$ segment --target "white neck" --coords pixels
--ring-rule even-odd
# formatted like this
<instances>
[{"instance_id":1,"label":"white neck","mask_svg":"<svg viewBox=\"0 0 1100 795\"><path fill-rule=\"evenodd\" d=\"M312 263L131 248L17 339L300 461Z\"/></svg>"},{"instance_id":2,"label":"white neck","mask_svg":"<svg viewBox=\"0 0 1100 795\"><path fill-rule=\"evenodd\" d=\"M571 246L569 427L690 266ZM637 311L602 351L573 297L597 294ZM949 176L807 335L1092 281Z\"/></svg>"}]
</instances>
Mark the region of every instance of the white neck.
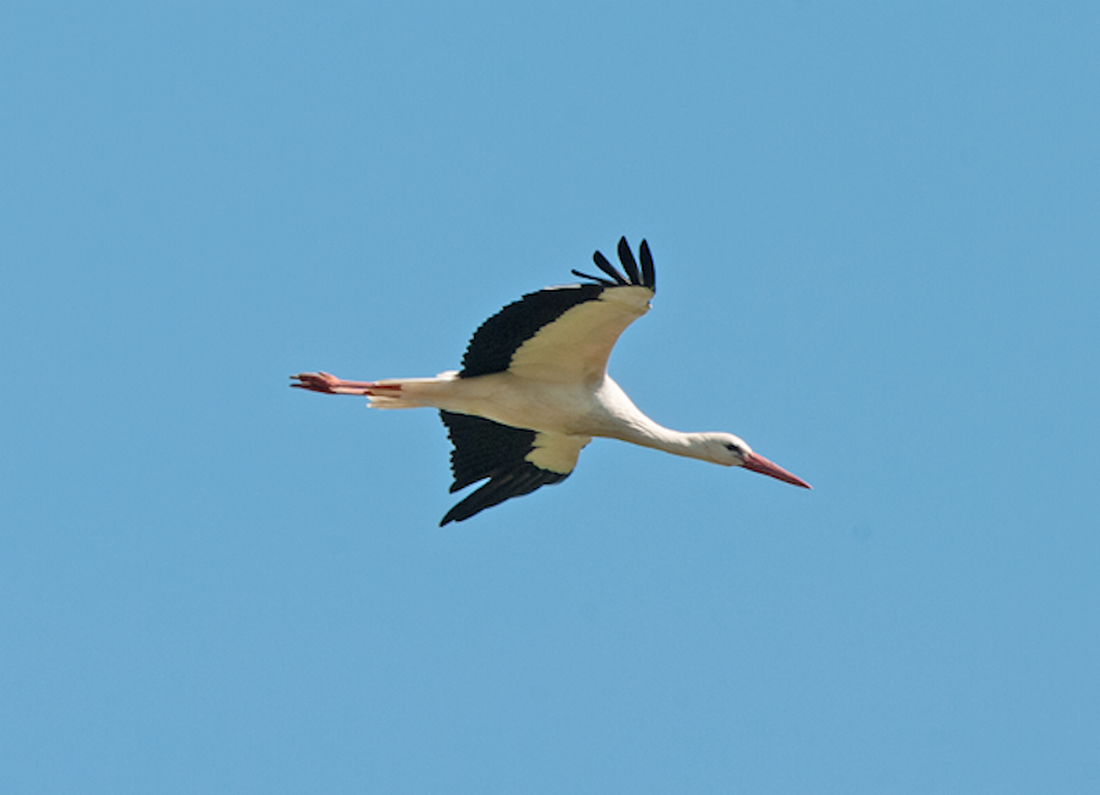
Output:
<instances>
[{"instance_id":1,"label":"white neck","mask_svg":"<svg viewBox=\"0 0 1100 795\"><path fill-rule=\"evenodd\" d=\"M631 425L628 432L616 437L625 441L660 450L671 454L710 461L709 447L706 443L710 434L682 432L667 428L645 418L648 422L637 425Z\"/></svg>"},{"instance_id":2,"label":"white neck","mask_svg":"<svg viewBox=\"0 0 1100 795\"><path fill-rule=\"evenodd\" d=\"M610 377L606 377L598 393L598 400L608 415L609 424L598 435L604 436L656 449L676 455L712 461L707 442L711 435L707 433L686 433L664 427L652 420L640 411Z\"/></svg>"}]
</instances>

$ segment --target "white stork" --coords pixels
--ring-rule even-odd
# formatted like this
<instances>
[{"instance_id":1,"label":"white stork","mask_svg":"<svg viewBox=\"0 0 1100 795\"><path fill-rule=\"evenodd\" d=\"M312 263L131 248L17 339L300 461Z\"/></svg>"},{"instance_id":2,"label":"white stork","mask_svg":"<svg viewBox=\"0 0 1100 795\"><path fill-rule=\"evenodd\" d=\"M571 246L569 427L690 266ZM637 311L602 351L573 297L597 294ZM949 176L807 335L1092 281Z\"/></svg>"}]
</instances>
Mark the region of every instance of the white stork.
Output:
<instances>
[{"instance_id":1,"label":"white stork","mask_svg":"<svg viewBox=\"0 0 1100 795\"><path fill-rule=\"evenodd\" d=\"M574 470L580 451L595 437L608 437L722 465L739 466L809 489L808 483L756 453L739 437L723 432L685 433L665 428L644 415L605 371L614 343L630 323L647 312L655 292L655 271L647 241L640 243L640 270L624 237L617 249L626 277L597 250L592 258L607 278L590 276L575 270L572 274L592 282L545 288L507 306L480 326L467 347L460 371L448 371L431 378L397 378L366 382L344 380L325 372L297 374L291 386L324 393L368 396L370 407L389 409L428 407L438 409L451 439L452 493L488 478L487 482L456 505L442 518L441 525L466 519L501 502L562 481Z\"/></svg>"}]
</instances>

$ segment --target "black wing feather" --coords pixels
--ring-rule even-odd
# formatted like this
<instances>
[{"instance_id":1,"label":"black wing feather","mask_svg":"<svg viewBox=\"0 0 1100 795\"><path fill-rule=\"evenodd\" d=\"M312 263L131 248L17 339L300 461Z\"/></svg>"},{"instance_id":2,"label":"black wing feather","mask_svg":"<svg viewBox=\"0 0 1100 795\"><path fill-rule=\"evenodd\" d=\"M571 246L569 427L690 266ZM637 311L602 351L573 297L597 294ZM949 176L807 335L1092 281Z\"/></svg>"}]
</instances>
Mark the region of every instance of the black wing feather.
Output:
<instances>
[{"instance_id":1,"label":"black wing feather","mask_svg":"<svg viewBox=\"0 0 1100 795\"><path fill-rule=\"evenodd\" d=\"M620 260L627 275L625 276L599 251L594 252L593 259L602 272L612 279L586 274L577 270L571 270L574 275L608 287L621 286L645 286L655 291L655 272L653 260L647 241L643 239L639 249L641 264L640 271L626 238L622 237L618 243L617 249Z\"/></svg>"},{"instance_id":2,"label":"black wing feather","mask_svg":"<svg viewBox=\"0 0 1100 795\"><path fill-rule=\"evenodd\" d=\"M617 286L617 283L604 278L590 275L572 268L571 273L576 276L593 281L603 286L609 287L613 287Z\"/></svg>"},{"instance_id":3,"label":"black wing feather","mask_svg":"<svg viewBox=\"0 0 1100 795\"><path fill-rule=\"evenodd\" d=\"M529 464L528 469L515 472L503 473L494 477L487 483L454 506L444 517L440 524L441 527L453 521L463 521L486 509L514 497L522 496L532 492L544 485L558 483L567 476L543 471Z\"/></svg>"},{"instance_id":4,"label":"black wing feather","mask_svg":"<svg viewBox=\"0 0 1100 795\"><path fill-rule=\"evenodd\" d=\"M615 268L603 254L598 250L593 253L593 261L602 271L613 278L617 284L625 286L631 284L616 267Z\"/></svg>"},{"instance_id":5,"label":"black wing feather","mask_svg":"<svg viewBox=\"0 0 1100 795\"><path fill-rule=\"evenodd\" d=\"M559 482L567 477L568 473L559 473L541 469L524 458L533 448L536 432L503 425L484 418L444 411L439 411L453 445L451 460L454 482L450 488L452 493L476 482L488 478L488 482L453 507L443 518L441 526L454 521L462 521L485 509L511 498L531 493L542 486Z\"/></svg>"},{"instance_id":6,"label":"black wing feather","mask_svg":"<svg viewBox=\"0 0 1100 795\"><path fill-rule=\"evenodd\" d=\"M620 261L630 280L630 283L636 285L642 283L637 264L625 237L621 237L617 248Z\"/></svg>"},{"instance_id":7,"label":"black wing feather","mask_svg":"<svg viewBox=\"0 0 1100 795\"><path fill-rule=\"evenodd\" d=\"M641 260L642 272L642 284L648 287L655 292L655 271L653 259L647 241L643 239L641 242L639 251Z\"/></svg>"}]
</instances>

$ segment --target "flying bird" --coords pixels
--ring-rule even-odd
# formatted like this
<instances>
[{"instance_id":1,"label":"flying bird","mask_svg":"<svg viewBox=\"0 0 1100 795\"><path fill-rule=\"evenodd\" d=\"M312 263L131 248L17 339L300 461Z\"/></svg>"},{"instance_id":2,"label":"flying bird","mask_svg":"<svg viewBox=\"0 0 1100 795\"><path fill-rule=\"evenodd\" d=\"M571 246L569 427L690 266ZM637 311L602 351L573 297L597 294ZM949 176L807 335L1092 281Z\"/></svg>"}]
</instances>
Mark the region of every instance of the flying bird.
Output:
<instances>
[{"instance_id":1,"label":"flying bird","mask_svg":"<svg viewBox=\"0 0 1100 795\"><path fill-rule=\"evenodd\" d=\"M625 238L618 242L618 253L625 275L597 250L592 257L603 277L571 271L586 283L549 287L526 295L489 318L475 332L464 355L461 370L444 372L434 377L349 381L324 372L297 374L290 386L323 393L367 396L371 407L383 409L438 408L453 446L451 493L488 480L448 511L439 525L462 521L504 501L565 480L575 468L580 451L595 437L607 437L726 466L738 466L808 489L811 485L755 452L740 437L724 432L685 433L662 427L640 411L606 371L611 348L628 325L648 311L656 289L653 258L645 239L639 246L639 266Z\"/></svg>"}]
</instances>

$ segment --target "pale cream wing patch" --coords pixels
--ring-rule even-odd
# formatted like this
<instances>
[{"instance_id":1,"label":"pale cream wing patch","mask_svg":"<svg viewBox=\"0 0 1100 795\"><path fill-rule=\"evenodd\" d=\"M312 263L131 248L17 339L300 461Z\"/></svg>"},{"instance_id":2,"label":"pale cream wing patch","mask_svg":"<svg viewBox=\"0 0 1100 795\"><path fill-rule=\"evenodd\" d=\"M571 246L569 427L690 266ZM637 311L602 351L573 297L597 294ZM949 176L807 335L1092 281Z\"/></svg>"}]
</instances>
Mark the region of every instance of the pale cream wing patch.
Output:
<instances>
[{"instance_id":1,"label":"pale cream wing patch","mask_svg":"<svg viewBox=\"0 0 1100 795\"><path fill-rule=\"evenodd\" d=\"M543 432L537 432L533 442L532 449L523 459L541 469L567 476L575 467L581 450L591 441L592 437Z\"/></svg>"},{"instance_id":2,"label":"pale cream wing patch","mask_svg":"<svg viewBox=\"0 0 1100 795\"><path fill-rule=\"evenodd\" d=\"M572 307L555 320L543 327L515 351L508 368L509 372L520 377L557 383L597 383L603 378L611 351L620 335L633 321L647 312L653 291L644 286L623 286L605 289L598 298Z\"/></svg>"}]
</instances>

